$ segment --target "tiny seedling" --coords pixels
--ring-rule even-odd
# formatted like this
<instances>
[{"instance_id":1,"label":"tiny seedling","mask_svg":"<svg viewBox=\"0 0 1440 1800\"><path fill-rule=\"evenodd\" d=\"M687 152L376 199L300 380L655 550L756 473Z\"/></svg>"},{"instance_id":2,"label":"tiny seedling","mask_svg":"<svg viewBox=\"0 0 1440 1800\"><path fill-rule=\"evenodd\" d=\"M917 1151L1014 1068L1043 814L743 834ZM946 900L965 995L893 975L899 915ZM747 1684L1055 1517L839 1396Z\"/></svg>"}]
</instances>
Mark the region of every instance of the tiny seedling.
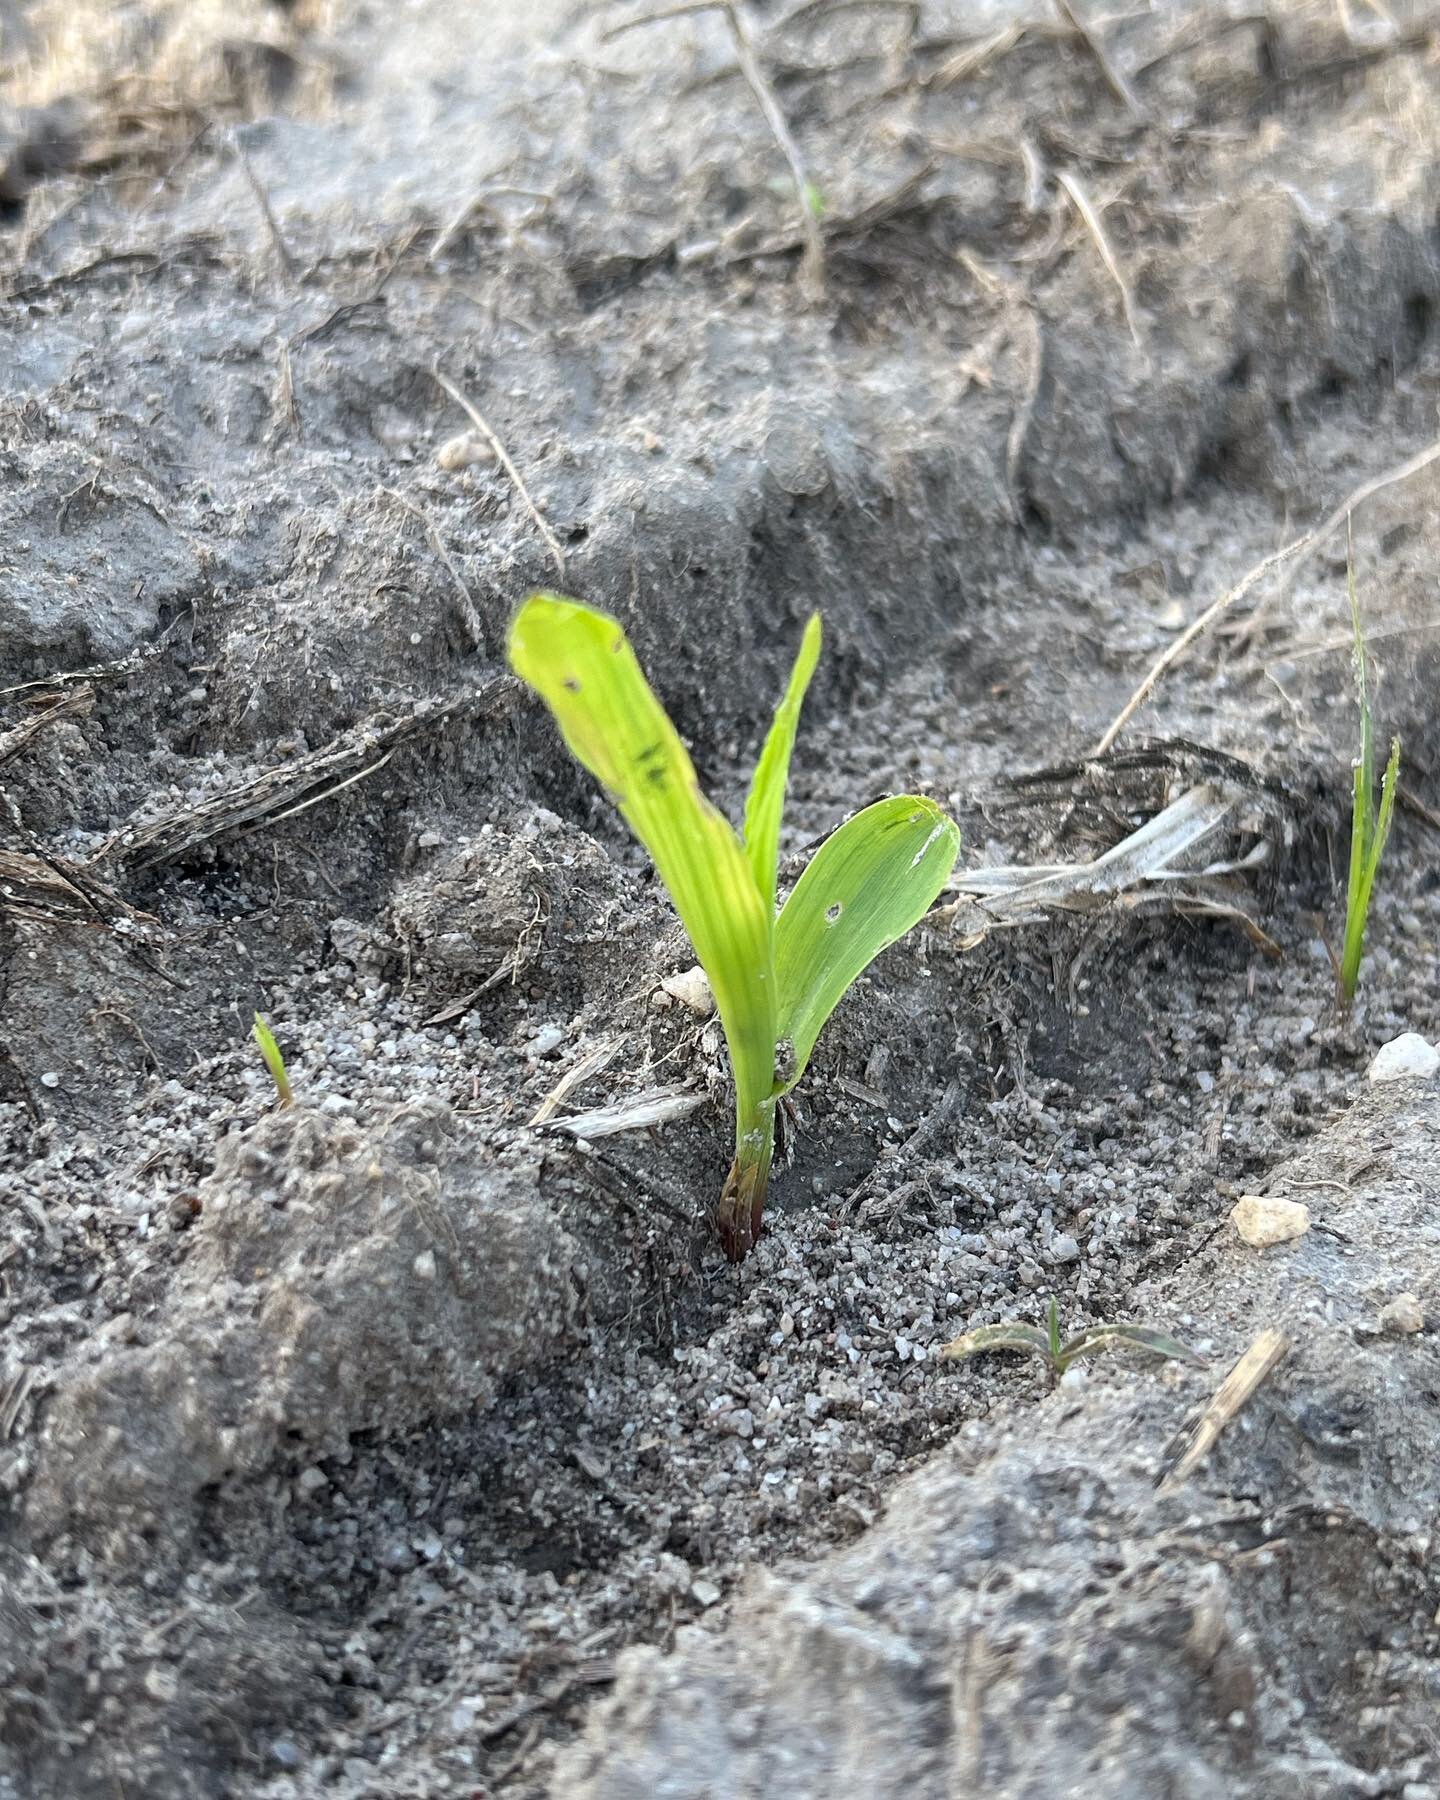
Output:
<instances>
[{"instance_id":1,"label":"tiny seedling","mask_svg":"<svg viewBox=\"0 0 1440 1800\"><path fill-rule=\"evenodd\" d=\"M943 1359L962 1360L983 1353L1009 1351L1038 1355L1048 1362L1053 1376L1058 1379L1075 1362L1110 1348L1136 1348L1166 1359L1180 1359L1199 1365L1200 1359L1176 1339L1144 1325L1106 1324L1088 1327L1065 1339L1061 1334L1057 1299L1051 1298L1046 1329L1017 1322L980 1327L951 1341L940 1351Z\"/></svg>"},{"instance_id":2,"label":"tiny seedling","mask_svg":"<svg viewBox=\"0 0 1440 1800\"><path fill-rule=\"evenodd\" d=\"M258 1012L254 1016L253 1035L275 1086L279 1105L287 1108L293 1104L293 1094L282 1054L273 1033Z\"/></svg>"},{"instance_id":3,"label":"tiny seedling","mask_svg":"<svg viewBox=\"0 0 1440 1800\"><path fill-rule=\"evenodd\" d=\"M1352 826L1344 945L1336 974L1342 1006L1350 1007L1357 989L1370 905L1383 851L1391 829L1397 791L1401 749L1398 737L1393 738L1377 807L1375 799L1375 754L1367 672L1367 656L1356 581L1352 543L1348 564L1348 588L1354 637L1354 660L1360 719L1360 751L1353 768Z\"/></svg>"},{"instance_id":4,"label":"tiny seedling","mask_svg":"<svg viewBox=\"0 0 1440 1800\"><path fill-rule=\"evenodd\" d=\"M804 695L820 655L820 616L812 616L750 784L742 838L702 793L691 759L614 617L543 592L527 599L510 627L510 665L548 704L572 753L602 784L655 864L711 985L729 1049L736 1092L735 1155L718 1204L719 1235L732 1262L743 1259L759 1235L774 1146L776 1104L804 1074L818 1035L844 993L880 951L906 933L927 911L955 866L959 829L931 800L910 795L882 799L849 818L820 847L776 916L776 891L780 833L788 769Z\"/></svg>"}]
</instances>

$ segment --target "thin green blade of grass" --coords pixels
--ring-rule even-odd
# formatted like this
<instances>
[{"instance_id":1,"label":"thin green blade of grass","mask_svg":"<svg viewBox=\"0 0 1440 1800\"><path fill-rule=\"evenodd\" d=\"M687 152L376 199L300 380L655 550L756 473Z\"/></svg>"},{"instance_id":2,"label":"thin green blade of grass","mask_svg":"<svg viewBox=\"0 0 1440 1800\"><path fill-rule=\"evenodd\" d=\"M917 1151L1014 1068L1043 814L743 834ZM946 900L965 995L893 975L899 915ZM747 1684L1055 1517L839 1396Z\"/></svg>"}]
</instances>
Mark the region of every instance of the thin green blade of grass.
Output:
<instances>
[{"instance_id":1,"label":"thin green blade of grass","mask_svg":"<svg viewBox=\"0 0 1440 1800\"><path fill-rule=\"evenodd\" d=\"M1366 655L1359 586L1355 580L1355 540L1352 532L1346 558L1346 591L1350 597L1350 625L1354 631L1355 692L1361 711L1361 750L1356 759L1350 799L1350 872L1346 881L1345 910L1345 955L1341 960L1341 980L1347 1001L1354 999L1364 941L1364 905L1360 903L1366 865L1370 857L1370 832L1375 811L1375 737L1370 709L1370 678L1366 672Z\"/></svg>"},{"instance_id":2,"label":"thin green blade of grass","mask_svg":"<svg viewBox=\"0 0 1440 1800\"><path fill-rule=\"evenodd\" d=\"M789 767L804 698L818 661L822 643L821 618L813 613L806 627L785 694L776 713L752 779L745 812L744 837L746 853L758 889L773 915L776 894L779 842Z\"/></svg>"},{"instance_id":3,"label":"thin green blade of grass","mask_svg":"<svg viewBox=\"0 0 1440 1800\"><path fill-rule=\"evenodd\" d=\"M273 1033L262 1017L257 1011L254 1015L252 1034L276 1088L279 1106L287 1107L293 1104L293 1095L284 1059Z\"/></svg>"},{"instance_id":4,"label":"thin green blade of grass","mask_svg":"<svg viewBox=\"0 0 1440 1800\"><path fill-rule=\"evenodd\" d=\"M1368 658L1358 591L1352 533L1348 547L1347 586L1354 638L1353 656L1360 724L1360 750L1353 769L1351 846L1348 873L1344 942L1339 967L1340 1002L1347 1007L1353 1003L1359 980L1369 913L1380 864L1392 825L1400 761L1400 739L1392 739L1390 754L1382 780L1378 811L1375 802L1375 750L1368 675Z\"/></svg>"},{"instance_id":5,"label":"thin green blade of grass","mask_svg":"<svg viewBox=\"0 0 1440 1800\"><path fill-rule=\"evenodd\" d=\"M788 1089L803 1074L820 1031L849 986L881 951L909 931L927 912L952 871L960 846L960 830L930 799L899 795L871 805L841 825L819 849L785 903L777 920L775 944L779 1035L794 1044L794 1060L784 1085Z\"/></svg>"},{"instance_id":6,"label":"thin green blade of grass","mask_svg":"<svg viewBox=\"0 0 1440 1800\"><path fill-rule=\"evenodd\" d=\"M1345 938L1341 966L1342 997L1347 1005L1353 1001L1358 985L1360 967L1363 957L1369 911L1382 857L1393 823L1401 750L1399 737L1392 739L1389 758L1382 778L1380 806L1367 837L1358 871L1352 858Z\"/></svg>"},{"instance_id":7,"label":"thin green blade of grass","mask_svg":"<svg viewBox=\"0 0 1440 1800\"><path fill-rule=\"evenodd\" d=\"M1390 752L1382 779L1381 801L1375 830L1370 847L1370 874L1372 886L1390 834L1396 802L1401 755L1401 741L1396 735L1391 741Z\"/></svg>"},{"instance_id":8,"label":"thin green blade of grass","mask_svg":"<svg viewBox=\"0 0 1440 1800\"><path fill-rule=\"evenodd\" d=\"M526 600L510 628L509 656L512 667L547 703L571 752L602 784L654 862L710 982L728 1042L742 1121L767 1098L773 1085L776 1003L772 956L773 923L734 829L703 795L691 759L646 678L617 619L548 593Z\"/></svg>"}]
</instances>

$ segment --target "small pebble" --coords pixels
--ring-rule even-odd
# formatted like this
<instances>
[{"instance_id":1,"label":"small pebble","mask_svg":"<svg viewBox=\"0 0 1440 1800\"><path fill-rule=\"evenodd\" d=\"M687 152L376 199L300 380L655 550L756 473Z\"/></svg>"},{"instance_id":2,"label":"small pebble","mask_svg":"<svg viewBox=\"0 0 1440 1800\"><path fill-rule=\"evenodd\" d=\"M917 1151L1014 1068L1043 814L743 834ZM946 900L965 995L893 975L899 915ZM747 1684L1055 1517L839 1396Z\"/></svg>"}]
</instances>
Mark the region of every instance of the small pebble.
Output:
<instances>
[{"instance_id":1,"label":"small pebble","mask_svg":"<svg viewBox=\"0 0 1440 1800\"><path fill-rule=\"evenodd\" d=\"M661 985L665 992L680 1002L699 1017L707 1018L714 1012L714 1001L709 982L702 968L695 966L690 969L664 978Z\"/></svg>"},{"instance_id":2,"label":"small pebble","mask_svg":"<svg viewBox=\"0 0 1440 1800\"><path fill-rule=\"evenodd\" d=\"M412 1266L414 1274L422 1280L434 1280L437 1272L437 1265L435 1256L433 1251L428 1249L418 1254L414 1259Z\"/></svg>"},{"instance_id":3,"label":"small pebble","mask_svg":"<svg viewBox=\"0 0 1440 1800\"><path fill-rule=\"evenodd\" d=\"M1379 1050L1369 1066L1368 1077L1373 1084L1406 1079L1432 1079L1440 1069L1440 1051L1416 1032L1406 1032L1388 1042Z\"/></svg>"},{"instance_id":4,"label":"small pebble","mask_svg":"<svg viewBox=\"0 0 1440 1800\"><path fill-rule=\"evenodd\" d=\"M298 1477L297 1484L301 1491L305 1493L312 1493L327 1485L327 1476L317 1467L312 1465L303 1470Z\"/></svg>"},{"instance_id":5,"label":"small pebble","mask_svg":"<svg viewBox=\"0 0 1440 1800\"><path fill-rule=\"evenodd\" d=\"M476 431L465 431L443 442L437 450L435 460L441 469L451 472L456 472L478 464L489 464L495 461L493 449Z\"/></svg>"},{"instance_id":6,"label":"small pebble","mask_svg":"<svg viewBox=\"0 0 1440 1800\"><path fill-rule=\"evenodd\" d=\"M691 1596L701 1607L708 1608L716 1604L721 1599L721 1590L714 1584L704 1579L698 1579L691 1584L689 1591Z\"/></svg>"},{"instance_id":7,"label":"small pebble","mask_svg":"<svg viewBox=\"0 0 1440 1800\"><path fill-rule=\"evenodd\" d=\"M143 1685L147 1695L161 1704L168 1704L174 1700L179 1690L179 1679L177 1671L168 1665L157 1665L150 1668L144 1676Z\"/></svg>"},{"instance_id":8,"label":"small pebble","mask_svg":"<svg viewBox=\"0 0 1440 1800\"><path fill-rule=\"evenodd\" d=\"M41 1074L39 1078L41 1085L52 1090L60 1087L61 1077L57 1072L48 1071Z\"/></svg>"},{"instance_id":9,"label":"small pebble","mask_svg":"<svg viewBox=\"0 0 1440 1800\"><path fill-rule=\"evenodd\" d=\"M1425 1324L1425 1312L1417 1297L1413 1293L1405 1292L1396 1296L1381 1309L1379 1316L1379 1324L1381 1331L1391 1336L1406 1336L1415 1334L1422 1330Z\"/></svg>"},{"instance_id":10,"label":"small pebble","mask_svg":"<svg viewBox=\"0 0 1440 1800\"><path fill-rule=\"evenodd\" d=\"M1231 1220L1242 1239L1254 1248L1263 1249L1304 1236L1310 1227L1309 1208L1302 1203L1267 1196L1244 1195L1236 1203L1231 1212Z\"/></svg>"}]
</instances>

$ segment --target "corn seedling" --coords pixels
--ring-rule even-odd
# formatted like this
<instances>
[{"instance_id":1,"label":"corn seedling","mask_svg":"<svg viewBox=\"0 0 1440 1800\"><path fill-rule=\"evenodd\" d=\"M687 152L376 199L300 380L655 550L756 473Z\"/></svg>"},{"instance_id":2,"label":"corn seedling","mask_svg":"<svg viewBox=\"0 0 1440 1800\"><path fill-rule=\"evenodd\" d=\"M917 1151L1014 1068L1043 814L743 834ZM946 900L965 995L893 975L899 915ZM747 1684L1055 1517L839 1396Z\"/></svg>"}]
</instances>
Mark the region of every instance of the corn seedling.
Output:
<instances>
[{"instance_id":1,"label":"corn seedling","mask_svg":"<svg viewBox=\"0 0 1440 1800\"><path fill-rule=\"evenodd\" d=\"M1046 1328L1019 1323L1008 1323L980 1327L951 1341L940 1351L943 1358L960 1361L982 1353L1006 1351L1038 1355L1049 1363L1052 1375L1058 1379L1075 1362L1110 1348L1136 1348L1165 1359L1181 1359L1198 1365L1200 1359L1176 1339L1151 1328L1137 1325L1111 1324L1088 1327L1067 1338L1062 1336L1057 1300L1051 1298Z\"/></svg>"},{"instance_id":2,"label":"corn seedling","mask_svg":"<svg viewBox=\"0 0 1440 1800\"><path fill-rule=\"evenodd\" d=\"M1367 657L1357 589L1352 542L1348 565L1348 588L1354 637L1354 659L1360 718L1360 751L1353 768L1352 826L1344 942L1337 977L1342 1006L1351 1006L1357 989L1369 911L1380 862L1392 826L1400 763L1400 740L1393 737L1377 808L1375 797L1375 756L1367 670Z\"/></svg>"},{"instance_id":3,"label":"corn seedling","mask_svg":"<svg viewBox=\"0 0 1440 1800\"><path fill-rule=\"evenodd\" d=\"M599 780L655 864L709 980L729 1048L736 1095L735 1155L717 1208L720 1237L732 1262L743 1259L759 1235L774 1146L776 1104L802 1077L821 1029L847 989L878 953L918 923L948 879L959 850L959 828L929 799L906 795L878 801L845 821L820 848L776 916L779 843L788 770L804 694L819 658L822 634L819 615L812 616L750 785L742 839L701 791L693 764L663 706L651 689L620 624L611 616L544 592L528 598L510 628L511 667L547 702L573 755Z\"/></svg>"},{"instance_id":4,"label":"corn seedling","mask_svg":"<svg viewBox=\"0 0 1440 1800\"><path fill-rule=\"evenodd\" d=\"M282 1054L272 1031L258 1013L254 1014L253 1035L275 1086L279 1105L285 1108L293 1104L293 1094Z\"/></svg>"}]
</instances>

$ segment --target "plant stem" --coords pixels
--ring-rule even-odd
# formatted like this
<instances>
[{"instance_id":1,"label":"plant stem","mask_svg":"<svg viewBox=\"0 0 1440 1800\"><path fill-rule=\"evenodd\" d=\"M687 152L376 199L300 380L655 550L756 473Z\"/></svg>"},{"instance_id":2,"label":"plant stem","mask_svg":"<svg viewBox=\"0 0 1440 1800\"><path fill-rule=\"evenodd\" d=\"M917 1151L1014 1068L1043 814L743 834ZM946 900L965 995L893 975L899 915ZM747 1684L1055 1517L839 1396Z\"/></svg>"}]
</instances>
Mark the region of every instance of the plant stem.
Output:
<instances>
[{"instance_id":1,"label":"plant stem","mask_svg":"<svg viewBox=\"0 0 1440 1800\"><path fill-rule=\"evenodd\" d=\"M744 1259L761 1234L764 1203L773 1155L775 1098L770 1096L737 1116L736 1151L722 1191L717 1216L719 1234L728 1259L736 1264Z\"/></svg>"}]
</instances>

